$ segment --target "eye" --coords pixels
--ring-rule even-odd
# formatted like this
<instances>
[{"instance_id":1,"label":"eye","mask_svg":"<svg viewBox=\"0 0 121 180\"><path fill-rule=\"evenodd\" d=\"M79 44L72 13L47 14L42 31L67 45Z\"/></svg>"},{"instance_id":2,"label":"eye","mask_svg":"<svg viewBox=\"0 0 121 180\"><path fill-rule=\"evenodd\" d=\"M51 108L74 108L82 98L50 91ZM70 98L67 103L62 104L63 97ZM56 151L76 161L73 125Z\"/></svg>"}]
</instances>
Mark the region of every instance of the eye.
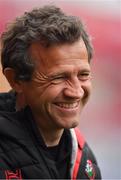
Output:
<instances>
[{"instance_id":1,"label":"eye","mask_svg":"<svg viewBox=\"0 0 121 180\"><path fill-rule=\"evenodd\" d=\"M85 81L89 79L90 77L90 72L81 72L80 74L79 72L78 78L83 81Z\"/></svg>"},{"instance_id":2,"label":"eye","mask_svg":"<svg viewBox=\"0 0 121 180\"><path fill-rule=\"evenodd\" d=\"M64 81L65 80L65 76L55 76L57 77L53 77L52 82L54 84L58 84Z\"/></svg>"}]
</instances>

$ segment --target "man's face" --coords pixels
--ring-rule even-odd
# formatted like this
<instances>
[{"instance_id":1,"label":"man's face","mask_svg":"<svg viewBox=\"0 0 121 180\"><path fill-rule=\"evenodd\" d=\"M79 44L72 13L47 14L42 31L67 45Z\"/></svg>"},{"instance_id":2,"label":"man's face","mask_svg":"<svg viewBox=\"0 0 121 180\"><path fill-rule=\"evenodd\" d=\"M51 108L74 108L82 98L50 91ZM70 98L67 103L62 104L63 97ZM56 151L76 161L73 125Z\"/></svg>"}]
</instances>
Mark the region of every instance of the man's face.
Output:
<instances>
[{"instance_id":1,"label":"man's face","mask_svg":"<svg viewBox=\"0 0 121 180\"><path fill-rule=\"evenodd\" d=\"M24 95L25 95L27 104L31 107L33 114L35 118L43 128L53 128L51 129L57 128L61 129L66 128L72 128L78 125L80 117L81 112L84 106L87 101L90 94L91 87L90 72L90 65L88 61L88 56L86 48L84 42L81 40L72 44L67 44L55 46L47 48L42 47L39 43L33 43L30 48L30 51L35 63L36 68L31 81L22 83L22 87Z\"/></svg>"}]
</instances>

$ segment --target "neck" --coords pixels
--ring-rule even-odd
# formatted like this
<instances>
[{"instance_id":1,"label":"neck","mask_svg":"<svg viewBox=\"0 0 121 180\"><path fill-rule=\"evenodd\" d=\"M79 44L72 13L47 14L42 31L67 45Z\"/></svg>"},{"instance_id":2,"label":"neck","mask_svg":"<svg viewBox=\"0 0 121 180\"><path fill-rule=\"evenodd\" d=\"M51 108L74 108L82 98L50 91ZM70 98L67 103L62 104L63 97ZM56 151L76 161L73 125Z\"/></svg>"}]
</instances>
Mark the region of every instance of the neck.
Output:
<instances>
[{"instance_id":1,"label":"neck","mask_svg":"<svg viewBox=\"0 0 121 180\"><path fill-rule=\"evenodd\" d=\"M56 128L58 127L54 125L50 122L52 121L47 121L42 119L44 118L40 118L39 119L40 115L39 116L35 113L33 113L34 118L39 129L41 135L47 147L51 146L55 146L58 145L64 130L63 128Z\"/></svg>"},{"instance_id":2,"label":"neck","mask_svg":"<svg viewBox=\"0 0 121 180\"><path fill-rule=\"evenodd\" d=\"M55 146L58 145L60 140L63 133L63 129L60 129L56 130L58 129L54 130L56 129L50 130L46 129L48 130L42 129L40 126L39 130L42 136L47 147Z\"/></svg>"}]
</instances>

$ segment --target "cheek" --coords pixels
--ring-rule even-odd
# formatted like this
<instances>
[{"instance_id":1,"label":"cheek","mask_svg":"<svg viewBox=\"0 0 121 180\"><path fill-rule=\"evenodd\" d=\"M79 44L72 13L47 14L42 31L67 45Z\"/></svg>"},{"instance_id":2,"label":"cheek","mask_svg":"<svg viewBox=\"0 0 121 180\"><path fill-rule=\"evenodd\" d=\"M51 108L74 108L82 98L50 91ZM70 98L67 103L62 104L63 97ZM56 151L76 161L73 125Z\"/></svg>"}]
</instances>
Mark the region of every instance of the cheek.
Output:
<instances>
[{"instance_id":1,"label":"cheek","mask_svg":"<svg viewBox=\"0 0 121 180\"><path fill-rule=\"evenodd\" d=\"M52 101L56 99L57 97L61 95L63 87L62 87L59 85L53 85L49 86L44 92L43 95L45 98L45 95L49 102L49 98L51 102L52 99Z\"/></svg>"},{"instance_id":2,"label":"cheek","mask_svg":"<svg viewBox=\"0 0 121 180\"><path fill-rule=\"evenodd\" d=\"M92 85L91 81L88 81L86 85L86 89L87 89L89 96L91 93L92 89Z\"/></svg>"},{"instance_id":3,"label":"cheek","mask_svg":"<svg viewBox=\"0 0 121 180\"><path fill-rule=\"evenodd\" d=\"M26 101L28 105L32 105L36 104L37 101L37 104L40 98L41 94L43 94L44 90L43 88L32 85L34 84L29 84L29 82L26 86L24 85L23 89L23 93L25 97Z\"/></svg>"},{"instance_id":4,"label":"cheek","mask_svg":"<svg viewBox=\"0 0 121 180\"><path fill-rule=\"evenodd\" d=\"M84 94L84 98L83 98L85 102L85 104L88 100L91 94L92 89L92 85L91 81L87 81L89 82L85 82L82 87L83 87L85 93Z\"/></svg>"},{"instance_id":5,"label":"cheek","mask_svg":"<svg viewBox=\"0 0 121 180\"><path fill-rule=\"evenodd\" d=\"M37 92L38 91L37 95L38 94L40 99L42 103L49 103L50 102L51 103L52 102L61 95L63 87L59 85L54 85L53 84L49 85L49 86L45 88L45 87L40 89L40 92L38 88Z\"/></svg>"}]
</instances>

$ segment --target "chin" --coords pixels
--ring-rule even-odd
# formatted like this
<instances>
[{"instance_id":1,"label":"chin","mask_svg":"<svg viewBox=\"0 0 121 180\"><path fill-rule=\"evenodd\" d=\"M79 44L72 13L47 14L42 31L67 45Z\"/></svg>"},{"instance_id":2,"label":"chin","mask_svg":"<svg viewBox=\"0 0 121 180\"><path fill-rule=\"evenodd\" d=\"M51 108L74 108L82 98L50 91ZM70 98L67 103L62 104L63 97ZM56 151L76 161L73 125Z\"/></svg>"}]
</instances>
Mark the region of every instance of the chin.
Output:
<instances>
[{"instance_id":1,"label":"chin","mask_svg":"<svg viewBox=\"0 0 121 180\"><path fill-rule=\"evenodd\" d=\"M70 128L74 128L78 126L79 124L79 122L74 122L71 126Z\"/></svg>"},{"instance_id":2,"label":"chin","mask_svg":"<svg viewBox=\"0 0 121 180\"><path fill-rule=\"evenodd\" d=\"M80 117L81 116L75 117L61 117L55 116L57 117L51 117L53 124L55 124L55 127L61 129L69 129L77 127L79 125Z\"/></svg>"},{"instance_id":3,"label":"chin","mask_svg":"<svg viewBox=\"0 0 121 180\"><path fill-rule=\"evenodd\" d=\"M79 122L77 121L69 123L63 125L64 130L65 129L69 129L77 127L79 124Z\"/></svg>"}]
</instances>

